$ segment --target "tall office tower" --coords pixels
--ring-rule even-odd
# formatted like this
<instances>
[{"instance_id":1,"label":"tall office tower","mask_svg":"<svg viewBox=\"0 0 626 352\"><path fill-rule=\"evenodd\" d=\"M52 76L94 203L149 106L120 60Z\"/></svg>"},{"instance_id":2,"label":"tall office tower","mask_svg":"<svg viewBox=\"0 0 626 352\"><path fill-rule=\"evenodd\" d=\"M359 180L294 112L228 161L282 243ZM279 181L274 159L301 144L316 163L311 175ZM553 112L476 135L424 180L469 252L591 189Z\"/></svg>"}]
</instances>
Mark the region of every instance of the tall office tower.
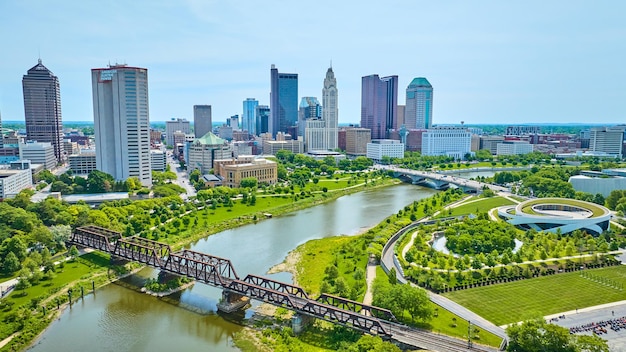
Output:
<instances>
[{"instance_id":1,"label":"tall office tower","mask_svg":"<svg viewBox=\"0 0 626 352\"><path fill-rule=\"evenodd\" d=\"M270 106L270 112L271 116L269 129L274 139L276 136L277 132L287 132L288 128L296 125L298 118L298 75L291 73L279 73L274 64L271 65L271 83Z\"/></svg>"},{"instance_id":2,"label":"tall office tower","mask_svg":"<svg viewBox=\"0 0 626 352\"><path fill-rule=\"evenodd\" d=\"M59 79L43 65L40 58L37 65L28 70L22 81L27 139L39 142L47 142L51 143L54 149L54 154L58 163L63 163L66 159L63 146L63 138L61 107Z\"/></svg>"},{"instance_id":3,"label":"tall office tower","mask_svg":"<svg viewBox=\"0 0 626 352\"><path fill-rule=\"evenodd\" d=\"M179 118L177 119L172 118L172 119L166 122L166 130L165 128L166 136L166 144L168 145L175 146L174 137L174 133L178 131L186 134L190 134L190 123L188 120Z\"/></svg>"},{"instance_id":4,"label":"tall office tower","mask_svg":"<svg viewBox=\"0 0 626 352\"><path fill-rule=\"evenodd\" d=\"M255 119L256 109L259 103L256 99L252 98L247 98L243 103L242 129L247 130L250 135L256 135L256 123Z\"/></svg>"},{"instance_id":5,"label":"tall office tower","mask_svg":"<svg viewBox=\"0 0 626 352\"><path fill-rule=\"evenodd\" d=\"M4 147L4 136L2 132L2 126L1 111L0 113L0 149L3 149Z\"/></svg>"},{"instance_id":6,"label":"tall office tower","mask_svg":"<svg viewBox=\"0 0 626 352\"><path fill-rule=\"evenodd\" d=\"M131 177L137 177L144 186L152 186L150 156L148 82L147 68L130 67L125 65L114 65L104 68L91 69L94 117L94 126L96 142L96 163L98 170L110 174L117 180L125 180Z\"/></svg>"},{"instance_id":7,"label":"tall office tower","mask_svg":"<svg viewBox=\"0 0 626 352\"><path fill-rule=\"evenodd\" d=\"M299 107L298 114L298 136L305 136L305 128L307 120L320 120L322 117L322 106L316 97L302 97Z\"/></svg>"},{"instance_id":8,"label":"tall office tower","mask_svg":"<svg viewBox=\"0 0 626 352\"><path fill-rule=\"evenodd\" d=\"M425 77L419 77L414 79L408 86L406 90L406 104L404 122L408 129L428 129L432 128L432 115L433 93L433 87Z\"/></svg>"},{"instance_id":9,"label":"tall office tower","mask_svg":"<svg viewBox=\"0 0 626 352\"><path fill-rule=\"evenodd\" d=\"M256 107L255 115L256 129L256 135L260 136L262 133L266 133L270 131L269 129L270 119L270 108L265 105L260 105Z\"/></svg>"},{"instance_id":10,"label":"tall office tower","mask_svg":"<svg viewBox=\"0 0 626 352\"><path fill-rule=\"evenodd\" d=\"M195 138L201 138L207 133L212 131L212 118L211 105L194 105L194 134Z\"/></svg>"},{"instance_id":11,"label":"tall office tower","mask_svg":"<svg viewBox=\"0 0 626 352\"><path fill-rule=\"evenodd\" d=\"M323 120L325 121L326 133L327 134L326 139L327 142L326 149L331 150L338 148L338 93L336 80L331 66L327 71L322 92L323 116Z\"/></svg>"},{"instance_id":12,"label":"tall office tower","mask_svg":"<svg viewBox=\"0 0 626 352\"><path fill-rule=\"evenodd\" d=\"M371 135L372 139L384 139L388 138L388 131L397 127L397 98L398 76L392 76L380 78L376 75L362 77L362 92L361 115L361 127L371 129Z\"/></svg>"}]
</instances>

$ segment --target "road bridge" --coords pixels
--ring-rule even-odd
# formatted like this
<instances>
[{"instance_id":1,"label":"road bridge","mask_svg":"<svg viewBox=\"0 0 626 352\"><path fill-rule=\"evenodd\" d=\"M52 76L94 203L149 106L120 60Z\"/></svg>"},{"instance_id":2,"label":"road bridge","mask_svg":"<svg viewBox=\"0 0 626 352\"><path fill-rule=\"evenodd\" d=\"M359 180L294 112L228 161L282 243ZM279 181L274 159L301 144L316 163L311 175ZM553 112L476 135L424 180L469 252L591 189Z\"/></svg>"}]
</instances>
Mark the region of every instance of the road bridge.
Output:
<instances>
[{"instance_id":1,"label":"road bridge","mask_svg":"<svg viewBox=\"0 0 626 352\"><path fill-rule=\"evenodd\" d=\"M127 260L142 263L170 274L184 276L203 283L223 289L223 299L218 305L218 309L228 312L245 307L248 299L253 299L289 309L297 313L294 321L306 320L311 317L324 320L406 345L436 351L468 351L468 343L458 339L406 326L398 323L392 312L386 309L322 293L317 299L312 299L301 287L250 274L241 279L229 259L213 256L209 254L188 250L173 252L168 244L150 240L136 236L122 238L121 233L91 225L77 228L73 232L67 244L92 248L111 254L112 260ZM471 348L476 351L495 351L495 349L480 345L475 345Z\"/></svg>"},{"instance_id":2,"label":"road bridge","mask_svg":"<svg viewBox=\"0 0 626 352\"><path fill-rule=\"evenodd\" d=\"M411 180L412 184L418 184L430 186L436 189L447 189L451 183L452 184L466 192L471 193L481 192L486 187L497 193L498 192L508 192L509 190L505 187L490 184L473 180L470 180L445 174L427 171L414 170L401 168L396 167L392 165L377 165L376 168L391 171L395 177L403 177Z\"/></svg>"}]
</instances>

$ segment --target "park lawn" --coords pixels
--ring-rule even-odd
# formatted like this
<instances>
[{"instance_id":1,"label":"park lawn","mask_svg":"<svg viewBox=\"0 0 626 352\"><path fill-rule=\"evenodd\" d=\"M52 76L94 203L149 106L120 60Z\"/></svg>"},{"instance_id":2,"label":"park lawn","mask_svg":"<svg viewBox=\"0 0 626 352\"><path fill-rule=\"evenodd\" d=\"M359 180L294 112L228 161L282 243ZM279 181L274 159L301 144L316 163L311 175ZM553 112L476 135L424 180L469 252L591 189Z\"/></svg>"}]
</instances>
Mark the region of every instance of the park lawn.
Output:
<instances>
[{"instance_id":1,"label":"park lawn","mask_svg":"<svg viewBox=\"0 0 626 352\"><path fill-rule=\"evenodd\" d=\"M415 322L417 327L437 333L456 337L462 339L467 339L468 326L468 322L447 310L437 305L434 305L434 315L430 321L426 323L420 322ZM491 346L500 346L502 339L490 332L473 329L472 336L474 342ZM376 267L376 277L375 282L385 285L388 281L388 277L380 265Z\"/></svg>"},{"instance_id":2,"label":"park lawn","mask_svg":"<svg viewBox=\"0 0 626 352\"><path fill-rule=\"evenodd\" d=\"M40 283L32 286L22 291L16 289L9 295L9 299L13 302L15 307L22 305L29 302L34 298L46 296L61 289L69 283L80 279L86 276L92 272L94 268L107 266L109 262L109 255L98 252L94 252L85 254L78 258L65 262L64 267L56 266L56 275L52 280L40 281ZM86 287L86 291L90 291L92 287ZM77 297L80 293L75 293L73 297ZM26 295L21 294L26 291Z\"/></svg>"},{"instance_id":3,"label":"park lawn","mask_svg":"<svg viewBox=\"0 0 626 352\"><path fill-rule=\"evenodd\" d=\"M539 316L543 316L626 299L626 292L600 284L580 276L580 272L572 272L488 286L450 292L443 295L466 307L497 325L512 323ZM600 277L611 279L620 283L626 283L626 265L604 268L587 270L587 272Z\"/></svg>"},{"instance_id":4,"label":"park lawn","mask_svg":"<svg viewBox=\"0 0 626 352\"><path fill-rule=\"evenodd\" d=\"M471 198L471 200L474 200L467 203L451 209L451 212L444 212L440 213L438 217L456 216L472 214L476 214L488 211L496 207L508 205L513 205L514 203L507 199L503 197L490 197L476 200L478 198Z\"/></svg>"},{"instance_id":5,"label":"park lawn","mask_svg":"<svg viewBox=\"0 0 626 352\"><path fill-rule=\"evenodd\" d=\"M522 209L522 211L527 214L538 215L543 215L535 213L536 212L532 210L532 206L539 204L564 204L574 206L576 206L590 210L593 214L593 218L604 214L604 210L601 208L591 203L584 202L572 199L560 198L541 198L528 202Z\"/></svg>"}]
</instances>

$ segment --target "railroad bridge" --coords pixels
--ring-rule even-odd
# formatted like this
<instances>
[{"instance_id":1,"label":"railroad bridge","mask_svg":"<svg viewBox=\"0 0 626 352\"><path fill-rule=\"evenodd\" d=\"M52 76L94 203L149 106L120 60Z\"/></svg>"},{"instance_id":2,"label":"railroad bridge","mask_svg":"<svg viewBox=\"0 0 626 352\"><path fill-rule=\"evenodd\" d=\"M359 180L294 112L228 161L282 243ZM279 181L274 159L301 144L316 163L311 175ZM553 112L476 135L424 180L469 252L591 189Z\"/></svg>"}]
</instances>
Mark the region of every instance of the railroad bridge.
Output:
<instances>
[{"instance_id":1,"label":"railroad bridge","mask_svg":"<svg viewBox=\"0 0 626 352\"><path fill-rule=\"evenodd\" d=\"M293 321L295 330L299 329L299 324L315 318L324 320L407 345L437 351L468 351L468 342L399 324L391 311L332 295L322 294L314 300L299 286L249 274L242 279L236 272L230 260L191 250L172 251L170 245L136 236L122 237L121 233L100 227L89 225L75 229L67 244L91 248L111 254L111 261L122 260L135 261L160 270L165 273L183 276L216 287L222 288L222 299L218 305L218 309L225 312L231 312L245 307L250 299L261 301L292 310L297 313ZM481 351L496 351L485 346L475 345L472 350Z\"/></svg>"}]
</instances>

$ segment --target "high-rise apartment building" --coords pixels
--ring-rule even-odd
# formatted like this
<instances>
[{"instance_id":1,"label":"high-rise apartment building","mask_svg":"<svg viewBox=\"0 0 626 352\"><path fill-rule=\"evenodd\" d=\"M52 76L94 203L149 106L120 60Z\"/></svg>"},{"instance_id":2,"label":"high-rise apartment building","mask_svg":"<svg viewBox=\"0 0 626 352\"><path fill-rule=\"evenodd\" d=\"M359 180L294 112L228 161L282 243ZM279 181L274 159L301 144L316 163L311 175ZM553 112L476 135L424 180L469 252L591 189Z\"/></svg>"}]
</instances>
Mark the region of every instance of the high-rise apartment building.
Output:
<instances>
[{"instance_id":1,"label":"high-rise apartment building","mask_svg":"<svg viewBox=\"0 0 626 352\"><path fill-rule=\"evenodd\" d=\"M260 136L261 134L269 132L270 118L270 108L265 105L258 105L255 112L256 131L256 135Z\"/></svg>"},{"instance_id":2,"label":"high-rise apartment building","mask_svg":"<svg viewBox=\"0 0 626 352\"><path fill-rule=\"evenodd\" d=\"M362 128L347 128L346 131L346 153L350 155L366 155L367 151L367 144L371 142L371 136L372 134L370 129Z\"/></svg>"},{"instance_id":3,"label":"high-rise apartment building","mask_svg":"<svg viewBox=\"0 0 626 352\"><path fill-rule=\"evenodd\" d=\"M211 105L194 105L194 134L195 138L200 138L207 133L212 131L212 111Z\"/></svg>"},{"instance_id":4,"label":"high-rise apartment building","mask_svg":"<svg viewBox=\"0 0 626 352\"><path fill-rule=\"evenodd\" d=\"M96 163L99 170L111 175L117 180L125 180L131 177L137 177L144 186L152 186L150 151L149 120L148 82L147 69L122 65L111 65L106 68L91 69L94 117L94 126L96 142Z\"/></svg>"},{"instance_id":5,"label":"high-rise apartment building","mask_svg":"<svg viewBox=\"0 0 626 352\"><path fill-rule=\"evenodd\" d=\"M622 157L622 149L624 138L625 127L621 126L617 126L611 127L590 128L590 138L589 147L590 151L600 154L602 153L620 158Z\"/></svg>"},{"instance_id":6,"label":"high-rise apartment building","mask_svg":"<svg viewBox=\"0 0 626 352\"><path fill-rule=\"evenodd\" d=\"M28 140L40 142L49 142L53 146L55 158L58 163L63 163L66 159L62 142L63 136L60 91L59 79L49 70L43 65L40 58L38 64L27 71L22 80L26 131Z\"/></svg>"},{"instance_id":7,"label":"high-rise apartment building","mask_svg":"<svg viewBox=\"0 0 626 352\"><path fill-rule=\"evenodd\" d=\"M298 117L298 75L291 73L279 73L275 65L271 65L271 83L270 106L270 112L271 116L269 129L274 139L276 136L277 132L287 132L288 128L296 125Z\"/></svg>"},{"instance_id":8,"label":"high-rise apartment building","mask_svg":"<svg viewBox=\"0 0 626 352\"><path fill-rule=\"evenodd\" d=\"M182 133L186 134L190 133L190 123L188 120L180 118L176 119L172 119L166 122L166 141L167 145L175 146L174 139L174 133L178 131L182 132Z\"/></svg>"},{"instance_id":9,"label":"high-rise apartment building","mask_svg":"<svg viewBox=\"0 0 626 352\"><path fill-rule=\"evenodd\" d=\"M338 146L338 92L336 79L332 67L329 67L324 80L324 86L322 91L323 119L325 121L326 135L326 150L335 150Z\"/></svg>"},{"instance_id":10,"label":"high-rise apartment building","mask_svg":"<svg viewBox=\"0 0 626 352\"><path fill-rule=\"evenodd\" d=\"M256 109L260 103L256 99L252 98L247 98L243 103L242 129L247 131L251 135L256 135L256 123L255 119L256 113Z\"/></svg>"},{"instance_id":11,"label":"high-rise apartment building","mask_svg":"<svg viewBox=\"0 0 626 352\"><path fill-rule=\"evenodd\" d=\"M398 76L392 76L379 78L378 74L362 77L361 123L361 127L370 129L372 139L384 139L388 138L388 131L391 129L397 129L397 98Z\"/></svg>"},{"instance_id":12,"label":"high-rise apartment building","mask_svg":"<svg viewBox=\"0 0 626 352\"><path fill-rule=\"evenodd\" d=\"M426 78L422 77L414 78L406 90L406 105L404 117L404 124L409 129L428 129L432 127L433 87Z\"/></svg>"}]
</instances>

